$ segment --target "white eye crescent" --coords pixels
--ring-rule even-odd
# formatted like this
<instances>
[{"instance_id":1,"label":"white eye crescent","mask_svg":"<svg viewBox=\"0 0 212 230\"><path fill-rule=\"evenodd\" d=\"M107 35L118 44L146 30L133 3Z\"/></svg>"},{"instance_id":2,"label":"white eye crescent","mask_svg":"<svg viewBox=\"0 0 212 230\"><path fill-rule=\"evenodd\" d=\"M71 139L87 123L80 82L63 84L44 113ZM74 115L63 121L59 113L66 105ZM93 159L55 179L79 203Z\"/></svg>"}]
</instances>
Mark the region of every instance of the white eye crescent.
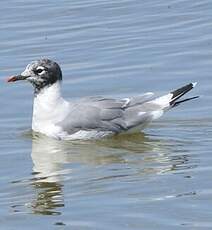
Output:
<instances>
[{"instance_id":1,"label":"white eye crescent","mask_svg":"<svg viewBox=\"0 0 212 230\"><path fill-rule=\"evenodd\" d=\"M36 73L39 75L43 74L45 72L45 68L42 66L38 66L36 69Z\"/></svg>"}]
</instances>

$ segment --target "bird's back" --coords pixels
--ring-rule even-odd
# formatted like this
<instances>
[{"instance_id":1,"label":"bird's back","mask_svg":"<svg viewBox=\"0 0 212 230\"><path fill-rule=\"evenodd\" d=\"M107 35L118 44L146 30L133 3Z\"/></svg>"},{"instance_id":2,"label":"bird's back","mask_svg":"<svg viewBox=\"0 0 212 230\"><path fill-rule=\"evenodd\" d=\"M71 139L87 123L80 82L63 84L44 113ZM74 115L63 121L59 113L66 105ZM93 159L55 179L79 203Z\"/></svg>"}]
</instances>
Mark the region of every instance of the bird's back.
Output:
<instances>
[{"instance_id":1,"label":"bird's back","mask_svg":"<svg viewBox=\"0 0 212 230\"><path fill-rule=\"evenodd\" d=\"M150 113L141 113L140 109L149 101L151 100L153 93L146 93L146 94L131 98L119 99L115 99L100 97L91 97L78 100L74 102L70 102L69 112L63 121L58 123L58 125L63 127L64 130L70 134L70 135L83 130L86 131L93 131L102 132L119 133L128 130L144 122L150 121Z\"/></svg>"}]
</instances>

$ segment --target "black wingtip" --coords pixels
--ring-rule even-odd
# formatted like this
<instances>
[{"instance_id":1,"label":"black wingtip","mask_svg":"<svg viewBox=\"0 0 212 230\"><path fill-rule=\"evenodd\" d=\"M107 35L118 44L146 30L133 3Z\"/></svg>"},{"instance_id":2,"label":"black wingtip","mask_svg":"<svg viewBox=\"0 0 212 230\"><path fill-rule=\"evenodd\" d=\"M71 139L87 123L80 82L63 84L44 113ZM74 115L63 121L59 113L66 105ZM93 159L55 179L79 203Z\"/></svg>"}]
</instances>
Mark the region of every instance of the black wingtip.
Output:
<instances>
[{"instance_id":1,"label":"black wingtip","mask_svg":"<svg viewBox=\"0 0 212 230\"><path fill-rule=\"evenodd\" d=\"M194 97L183 99L185 100L175 101L172 105L172 107L175 107L184 102L188 101L199 98L199 96L194 96Z\"/></svg>"},{"instance_id":2,"label":"black wingtip","mask_svg":"<svg viewBox=\"0 0 212 230\"><path fill-rule=\"evenodd\" d=\"M194 83L190 83L178 89L171 92L171 94L173 95L172 97L172 101L171 99L170 105L172 105L176 104L176 101L184 95L195 87L197 83L196 82ZM181 102L183 102L182 100Z\"/></svg>"}]
</instances>

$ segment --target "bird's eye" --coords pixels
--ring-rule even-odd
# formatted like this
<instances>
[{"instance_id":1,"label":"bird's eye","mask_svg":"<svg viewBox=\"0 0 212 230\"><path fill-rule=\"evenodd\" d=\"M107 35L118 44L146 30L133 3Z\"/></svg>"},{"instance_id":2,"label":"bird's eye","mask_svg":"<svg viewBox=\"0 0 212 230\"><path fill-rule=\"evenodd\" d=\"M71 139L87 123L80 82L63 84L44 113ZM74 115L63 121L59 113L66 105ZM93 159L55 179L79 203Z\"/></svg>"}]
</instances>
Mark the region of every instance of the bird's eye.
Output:
<instances>
[{"instance_id":1,"label":"bird's eye","mask_svg":"<svg viewBox=\"0 0 212 230\"><path fill-rule=\"evenodd\" d=\"M40 73L44 71L41 69L37 69L37 73Z\"/></svg>"},{"instance_id":2,"label":"bird's eye","mask_svg":"<svg viewBox=\"0 0 212 230\"><path fill-rule=\"evenodd\" d=\"M44 71L45 73L45 68L43 66L39 66L35 71L36 74L41 75Z\"/></svg>"}]
</instances>

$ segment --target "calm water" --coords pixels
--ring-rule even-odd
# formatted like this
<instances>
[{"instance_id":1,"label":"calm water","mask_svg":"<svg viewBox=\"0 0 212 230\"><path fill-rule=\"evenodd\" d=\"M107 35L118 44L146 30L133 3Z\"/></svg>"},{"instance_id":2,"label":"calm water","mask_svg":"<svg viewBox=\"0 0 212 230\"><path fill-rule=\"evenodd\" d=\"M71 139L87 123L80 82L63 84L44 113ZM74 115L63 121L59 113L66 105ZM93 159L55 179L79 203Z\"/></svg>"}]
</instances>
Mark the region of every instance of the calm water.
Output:
<instances>
[{"instance_id":1,"label":"calm water","mask_svg":"<svg viewBox=\"0 0 212 230\"><path fill-rule=\"evenodd\" d=\"M211 182L212 168L212 115L211 101L212 81L212 2L208 0L197 1L179 0L134 1L124 0L88 0L34 1L15 0L1 2L0 71L1 82L0 87L0 103L1 107L0 118L0 229L8 230L23 229L106 229L122 230L143 229L212 229L212 186ZM46 137L34 137L31 131L32 90L30 85L24 83L6 84L4 80L6 76L21 72L30 61L44 56L54 59L61 64L64 74L63 95L70 98L91 95L111 95L115 97L126 96L151 91L161 94L191 81L198 81L198 86L190 95L201 95L200 99L183 105L168 113L141 134L125 135L94 142L65 142L52 140Z\"/></svg>"}]
</instances>

